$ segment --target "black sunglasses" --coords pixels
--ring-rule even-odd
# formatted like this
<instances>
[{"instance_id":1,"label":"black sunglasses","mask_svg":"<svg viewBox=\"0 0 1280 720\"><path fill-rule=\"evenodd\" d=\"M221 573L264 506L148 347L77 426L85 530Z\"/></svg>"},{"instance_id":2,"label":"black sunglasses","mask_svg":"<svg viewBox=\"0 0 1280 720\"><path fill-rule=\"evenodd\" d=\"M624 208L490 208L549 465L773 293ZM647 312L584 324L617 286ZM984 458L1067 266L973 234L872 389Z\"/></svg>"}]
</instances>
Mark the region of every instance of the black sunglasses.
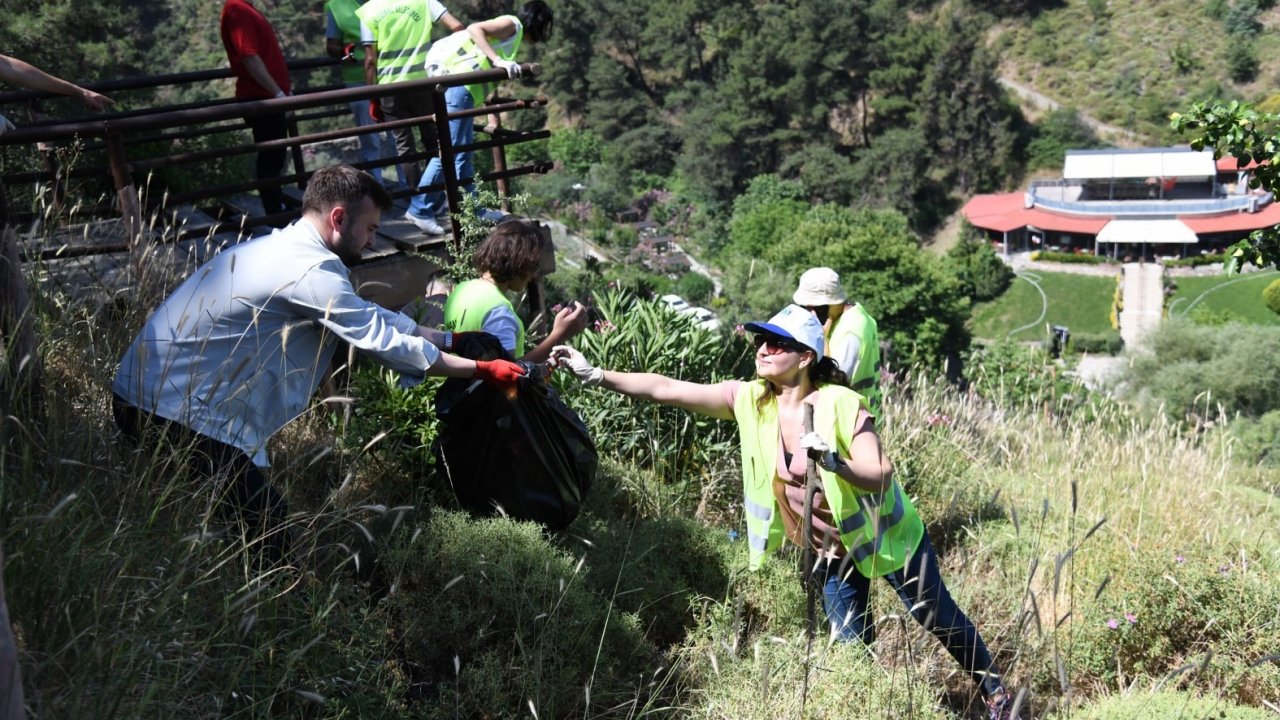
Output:
<instances>
[{"instance_id":1,"label":"black sunglasses","mask_svg":"<svg viewBox=\"0 0 1280 720\"><path fill-rule=\"evenodd\" d=\"M807 347L793 340L788 339L775 335L760 333L753 336L753 345L758 349L766 344L775 349L787 352L794 352L801 353L811 351Z\"/></svg>"}]
</instances>

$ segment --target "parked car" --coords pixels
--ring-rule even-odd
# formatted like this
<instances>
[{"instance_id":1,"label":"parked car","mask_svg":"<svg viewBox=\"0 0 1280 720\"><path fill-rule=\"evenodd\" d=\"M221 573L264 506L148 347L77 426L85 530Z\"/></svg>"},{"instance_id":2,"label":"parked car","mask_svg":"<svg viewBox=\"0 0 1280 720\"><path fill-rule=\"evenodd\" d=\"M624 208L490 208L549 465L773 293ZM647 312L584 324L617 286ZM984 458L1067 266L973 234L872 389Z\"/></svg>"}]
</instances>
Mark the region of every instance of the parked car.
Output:
<instances>
[{"instance_id":1,"label":"parked car","mask_svg":"<svg viewBox=\"0 0 1280 720\"><path fill-rule=\"evenodd\" d=\"M683 313L688 311L691 307L688 302L679 296L672 294L660 296L660 301L677 312Z\"/></svg>"},{"instance_id":2,"label":"parked car","mask_svg":"<svg viewBox=\"0 0 1280 720\"><path fill-rule=\"evenodd\" d=\"M722 324L713 312L706 308L700 307L689 307L684 313L692 316L698 325L709 330L718 330Z\"/></svg>"}]
</instances>

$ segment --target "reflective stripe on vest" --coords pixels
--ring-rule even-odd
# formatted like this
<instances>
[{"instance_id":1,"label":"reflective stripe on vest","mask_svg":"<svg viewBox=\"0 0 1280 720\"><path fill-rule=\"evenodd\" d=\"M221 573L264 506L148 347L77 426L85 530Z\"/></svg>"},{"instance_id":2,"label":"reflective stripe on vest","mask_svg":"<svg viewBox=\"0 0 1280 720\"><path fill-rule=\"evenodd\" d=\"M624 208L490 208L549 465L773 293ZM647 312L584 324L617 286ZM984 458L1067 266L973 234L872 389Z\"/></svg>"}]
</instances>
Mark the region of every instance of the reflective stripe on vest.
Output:
<instances>
[{"instance_id":1,"label":"reflective stripe on vest","mask_svg":"<svg viewBox=\"0 0 1280 720\"><path fill-rule=\"evenodd\" d=\"M371 29L378 52L377 63L378 84L423 79L427 77L425 66L426 55L431 45L431 32L434 22L428 13L428 4L419 0L371 0L356 10L356 15Z\"/></svg>"},{"instance_id":2,"label":"reflective stripe on vest","mask_svg":"<svg viewBox=\"0 0 1280 720\"><path fill-rule=\"evenodd\" d=\"M820 470L823 492L842 544L861 573L868 577L880 576L901 568L918 546L924 530L916 512L896 481L883 493L871 493L859 490L832 473ZM758 568L767 552L780 546L784 535L784 527L773 489L776 476L778 429L776 402L758 410L755 403L764 391L764 381L758 380L741 385L734 406L734 415L739 427L743 467L744 511L753 570ZM829 385L820 388L814 415L815 431L829 439L840 453L847 456L858 411L866 399L847 388Z\"/></svg>"},{"instance_id":3,"label":"reflective stripe on vest","mask_svg":"<svg viewBox=\"0 0 1280 720\"><path fill-rule=\"evenodd\" d=\"M492 64L488 57L479 49L474 40L465 29L454 33L434 44L427 56L427 71L430 76L465 73L491 69ZM501 41L488 38L491 46L499 57L505 60L514 60L519 49L523 35L523 25L516 16L506 15L499 18L511 21L516 28L514 36ZM477 107L484 104L484 98L495 83L478 83L466 86Z\"/></svg>"},{"instance_id":4,"label":"reflective stripe on vest","mask_svg":"<svg viewBox=\"0 0 1280 720\"><path fill-rule=\"evenodd\" d=\"M516 318L517 328L516 345L512 352L514 357L519 358L525 354L525 329L523 323L515 312L506 296L493 283L480 279L475 279L460 283L446 299L444 310L444 326L454 332L482 331L485 318L490 310L504 304Z\"/></svg>"}]
</instances>

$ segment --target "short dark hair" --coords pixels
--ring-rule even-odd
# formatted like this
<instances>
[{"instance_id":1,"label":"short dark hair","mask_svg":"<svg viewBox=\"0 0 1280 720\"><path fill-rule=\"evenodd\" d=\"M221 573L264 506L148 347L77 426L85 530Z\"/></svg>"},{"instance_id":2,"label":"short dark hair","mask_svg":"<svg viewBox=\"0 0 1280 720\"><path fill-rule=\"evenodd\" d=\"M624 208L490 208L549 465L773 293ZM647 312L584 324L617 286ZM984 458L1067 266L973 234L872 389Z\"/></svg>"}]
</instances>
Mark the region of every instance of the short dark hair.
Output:
<instances>
[{"instance_id":1,"label":"short dark hair","mask_svg":"<svg viewBox=\"0 0 1280 720\"><path fill-rule=\"evenodd\" d=\"M550 7L542 0L531 0L523 5L516 14L523 28L524 36L534 42L544 42L551 36L553 27L554 15Z\"/></svg>"},{"instance_id":2,"label":"short dark hair","mask_svg":"<svg viewBox=\"0 0 1280 720\"><path fill-rule=\"evenodd\" d=\"M368 173L347 165L335 165L318 169L309 180L303 196L303 213L311 211L325 213L337 206L350 208L360 204L363 197L369 197L379 209L385 211L391 207L391 198L383 186Z\"/></svg>"},{"instance_id":3,"label":"short dark hair","mask_svg":"<svg viewBox=\"0 0 1280 720\"><path fill-rule=\"evenodd\" d=\"M505 282L535 274L541 265L542 235L534 223L519 219L507 219L497 225L475 249L473 259L476 270L481 273L488 272L496 282Z\"/></svg>"}]
</instances>

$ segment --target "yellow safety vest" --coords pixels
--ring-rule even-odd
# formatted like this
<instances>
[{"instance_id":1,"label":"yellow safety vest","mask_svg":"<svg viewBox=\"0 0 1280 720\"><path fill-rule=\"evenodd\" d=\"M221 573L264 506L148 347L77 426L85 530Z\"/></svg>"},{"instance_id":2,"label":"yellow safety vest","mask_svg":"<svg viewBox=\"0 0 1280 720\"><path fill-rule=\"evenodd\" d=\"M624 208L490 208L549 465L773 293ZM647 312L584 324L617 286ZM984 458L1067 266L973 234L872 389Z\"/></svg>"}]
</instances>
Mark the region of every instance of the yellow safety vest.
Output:
<instances>
[{"instance_id":1,"label":"yellow safety vest","mask_svg":"<svg viewBox=\"0 0 1280 720\"><path fill-rule=\"evenodd\" d=\"M457 74L492 69L492 64L488 57L477 47L475 41L466 30L456 32L434 44L427 56L428 75ZM504 60L514 60L520 46L523 35L523 25L515 15L500 16L515 23L516 31L512 37L502 41L490 42L496 54ZM477 107L484 104L484 96L494 87L495 83L478 83L467 86Z\"/></svg>"},{"instance_id":2,"label":"yellow safety vest","mask_svg":"<svg viewBox=\"0 0 1280 720\"><path fill-rule=\"evenodd\" d=\"M344 45L354 43L353 56L358 62L354 64L344 63L341 67L341 75L344 83L348 85L365 84L365 76L363 67L364 53L363 47L359 45L361 38L360 21L356 14L361 5L360 0L329 0L325 6L326 11L333 16L335 23L342 35L341 41Z\"/></svg>"},{"instance_id":3,"label":"yellow safety vest","mask_svg":"<svg viewBox=\"0 0 1280 720\"><path fill-rule=\"evenodd\" d=\"M372 31L378 52L377 65L377 84L424 79L428 77L425 68L426 55L431 45L431 33L435 20L429 16L430 4L421 0L370 0L356 11L356 16Z\"/></svg>"},{"instance_id":4,"label":"yellow safety vest","mask_svg":"<svg viewBox=\"0 0 1280 720\"><path fill-rule=\"evenodd\" d=\"M902 568L919 544L925 530L916 510L895 479L884 493L867 492L850 485L834 473L819 469L824 495L843 546L853 563L864 576L874 578ZM771 402L759 411L756 404L765 389L765 380L757 380L743 384L737 395L733 411L739 428L744 489L744 503L751 569L758 569L767 553L780 547L785 535L783 520L773 488L777 475L777 454L779 431L776 402ZM848 457L859 409L864 400L858 393L837 385L825 385L819 388L814 414L814 430L834 445L840 455Z\"/></svg>"},{"instance_id":5,"label":"yellow safety vest","mask_svg":"<svg viewBox=\"0 0 1280 720\"><path fill-rule=\"evenodd\" d=\"M517 326L516 345L512 352L514 358L519 358L525 354L525 327L508 299L493 283L480 279L475 279L460 283L447 298L444 309L444 326L454 332L482 331L484 320L489 311L504 304L516 316Z\"/></svg>"},{"instance_id":6,"label":"yellow safety vest","mask_svg":"<svg viewBox=\"0 0 1280 720\"><path fill-rule=\"evenodd\" d=\"M880 418L881 402L882 396L879 381L881 362L877 323L860 303L855 303L844 311L826 339L829 350L836 340L853 335L859 339L859 354L853 370L849 377L850 387L867 399L869 412L876 418Z\"/></svg>"}]
</instances>

